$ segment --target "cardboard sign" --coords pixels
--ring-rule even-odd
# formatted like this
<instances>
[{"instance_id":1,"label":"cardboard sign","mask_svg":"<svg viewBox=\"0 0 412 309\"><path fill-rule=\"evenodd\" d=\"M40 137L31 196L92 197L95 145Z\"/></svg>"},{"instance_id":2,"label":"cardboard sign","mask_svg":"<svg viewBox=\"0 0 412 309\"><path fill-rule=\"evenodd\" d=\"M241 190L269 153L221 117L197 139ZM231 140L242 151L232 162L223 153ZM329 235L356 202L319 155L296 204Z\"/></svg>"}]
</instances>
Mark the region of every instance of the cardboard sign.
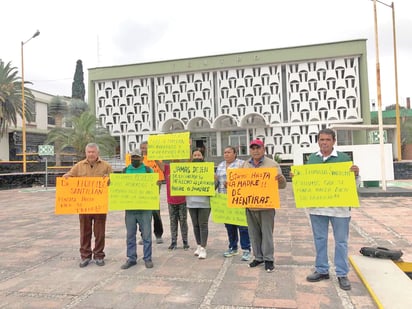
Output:
<instances>
[{"instance_id":1,"label":"cardboard sign","mask_svg":"<svg viewBox=\"0 0 412 309\"><path fill-rule=\"evenodd\" d=\"M214 162L196 162L194 163L170 163L170 188L172 196L215 196L214 177Z\"/></svg>"},{"instance_id":2,"label":"cardboard sign","mask_svg":"<svg viewBox=\"0 0 412 309\"><path fill-rule=\"evenodd\" d=\"M149 145L147 154L148 160L161 160L184 159L190 159L190 132L184 132L182 133L151 135L148 138L148 145Z\"/></svg>"},{"instance_id":3,"label":"cardboard sign","mask_svg":"<svg viewBox=\"0 0 412 309\"><path fill-rule=\"evenodd\" d=\"M228 207L241 208L280 208L280 200L279 196L278 183L275 178L278 172L276 168L240 168L236 169L227 169L227 183Z\"/></svg>"},{"instance_id":4,"label":"cardboard sign","mask_svg":"<svg viewBox=\"0 0 412 309\"><path fill-rule=\"evenodd\" d=\"M111 174L110 177L109 200L109 210L113 211L124 210L159 210L160 201L159 194L159 186L157 185L158 175L155 173L140 173L136 174Z\"/></svg>"},{"instance_id":5,"label":"cardboard sign","mask_svg":"<svg viewBox=\"0 0 412 309\"><path fill-rule=\"evenodd\" d=\"M296 206L297 208L314 207L359 207L359 201L354 173L350 171L350 167L354 164L351 162L344 162L340 163L316 164L311 164L296 166L292 166L291 170L293 174L292 183Z\"/></svg>"},{"instance_id":6,"label":"cardboard sign","mask_svg":"<svg viewBox=\"0 0 412 309\"><path fill-rule=\"evenodd\" d=\"M66 179L62 177L56 177L56 189L55 214L106 214L108 211L108 177L70 177Z\"/></svg>"},{"instance_id":7,"label":"cardboard sign","mask_svg":"<svg viewBox=\"0 0 412 309\"><path fill-rule=\"evenodd\" d=\"M227 194L218 193L210 198L211 207L212 213L212 220L216 223L223 223L243 226L247 226L246 212L244 208L229 208L227 202Z\"/></svg>"}]
</instances>

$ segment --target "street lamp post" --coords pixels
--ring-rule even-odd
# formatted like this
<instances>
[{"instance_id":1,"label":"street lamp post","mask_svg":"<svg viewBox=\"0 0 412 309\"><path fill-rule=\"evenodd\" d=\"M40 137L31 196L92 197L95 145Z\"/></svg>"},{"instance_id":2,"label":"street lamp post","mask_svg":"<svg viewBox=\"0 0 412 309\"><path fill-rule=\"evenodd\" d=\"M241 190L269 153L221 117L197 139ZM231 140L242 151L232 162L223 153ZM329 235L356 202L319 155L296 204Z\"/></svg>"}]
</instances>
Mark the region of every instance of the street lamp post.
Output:
<instances>
[{"instance_id":1,"label":"street lamp post","mask_svg":"<svg viewBox=\"0 0 412 309\"><path fill-rule=\"evenodd\" d=\"M393 33L394 55L394 59L395 81L395 85L396 107L396 115L397 137L398 160L401 161L402 159L401 138L400 117L399 103L398 90L398 81L397 60L396 34L395 19L395 10L394 3L393 1L391 5L392 11L392 17Z\"/></svg>"},{"instance_id":2,"label":"street lamp post","mask_svg":"<svg viewBox=\"0 0 412 309\"><path fill-rule=\"evenodd\" d=\"M25 91L24 82L25 84L24 77L24 51L23 53L24 48L23 48L26 43L27 43L32 39L36 37L40 34L39 30L37 30L28 40L24 42L23 40L21 43L21 71L22 69L21 75L22 73L21 80L21 84L22 112L22 144L23 166L23 173L26 173L27 169L26 150L26 125L25 104Z\"/></svg>"},{"instance_id":3,"label":"street lamp post","mask_svg":"<svg viewBox=\"0 0 412 309\"><path fill-rule=\"evenodd\" d=\"M397 46L396 37L395 14L395 9L394 2L393 2L389 5L381 1L377 0L376 1L392 9L392 24L393 34L394 56L394 66L395 82L395 86L396 106L395 104L396 111L396 115L397 137L397 147L398 161L402 160L401 141L400 115L399 107L398 84L397 58ZM374 1L376 0L371 0Z\"/></svg>"},{"instance_id":4,"label":"street lamp post","mask_svg":"<svg viewBox=\"0 0 412 309\"><path fill-rule=\"evenodd\" d=\"M377 17L376 0L373 0L374 6L374 22L375 38L376 60L376 69L377 91L378 114L379 132L379 138L381 158L381 167L382 189L386 192L386 186L385 163L384 149L383 130L382 110L381 87L380 71L379 54L378 34L377 21Z\"/></svg>"}]
</instances>

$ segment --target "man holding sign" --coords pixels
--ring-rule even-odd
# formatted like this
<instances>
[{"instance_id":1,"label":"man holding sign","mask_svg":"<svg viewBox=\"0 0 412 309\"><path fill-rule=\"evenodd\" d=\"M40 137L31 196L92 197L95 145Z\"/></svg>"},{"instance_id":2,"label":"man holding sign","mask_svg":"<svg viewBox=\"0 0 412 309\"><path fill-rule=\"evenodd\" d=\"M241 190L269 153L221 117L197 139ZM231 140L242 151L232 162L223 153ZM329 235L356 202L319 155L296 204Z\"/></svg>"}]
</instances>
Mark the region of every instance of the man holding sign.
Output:
<instances>
[{"instance_id":1,"label":"man holding sign","mask_svg":"<svg viewBox=\"0 0 412 309\"><path fill-rule=\"evenodd\" d=\"M264 263L266 272L272 272L274 269L274 247L273 236L275 213L275 208L246 208L246 214L249 234L251 240L252 248L255 258L249 265L249 267L255 267ZM275 178L279 189L285 189L287 183L285 178L278 163L266 157L265 156L265 149L263 141L256 139L251 141L250 146L250 152L251 158L244 163L243 168L273 168L277 169L277 174Z\"/></svg>"},{"instance_id":2,"label":"man holding sign","mask_svg":"<svg viewBox=\"0 0 412 309\"><path fill-rule=\"evenodd\" d=\"M152 210L133 209L125 211L125 222L127 233L127 237L126 241L127 247L127 260L121 267L121 269L127 269L137 264L137 247L136 243L137 225L139 225L139 229L142 237L143 247L143 258L146 268L153 268L152 255L151 223L152 214ZM131 164L124 169L124 173L130 174L153 173L153 170L142 163L142 155L140 149L134 149L131 154Z\"/></svg>"},{"instance_id":3,"label":"man holding sign","mask_svg":"<svg viewBox=\"0 0 412 309\"><path fill-rule=\"evenodd\" d=\"M329 279L329 267L327 250L329 221L332 225L335 244L335 252L334 261L340 288L344 290L351 290L351 285L347 275L349 271L348 250L349 225L350 219L350 207L323 207L319 208L310 208L310 216L316 252L315 272L306 277L308 282L317 282L322 280ZM318 134L318 143L320 150L310 155L307 164L319 164L323 163L327 164L341 162L348 162L352 160L347 154L334 150L334 145L336 141L336 136L334 131L330 129L321 129ZM356 165L352 165L349 170L353 172L355 177L359 180L359 169Z\"/></svg>"},{"instance_id":4,"label":"man holding sign","mask_svg":"<svg viewBox=\"0 0 412 309\"><path fill-rule=\"evenodd\" d=\"M101 266L105 264L104 259L105 255L104 251L105 243L105 230L107 214L79 214L80 228L80 249L81 261L79 265L82 268L87 266L90 262L93 254L96 265ZM70 171L63 175L64 178L73 177L108 177L113 170L110 164L99 157L99 146L94 143L90 143L85 146L86 159L80 161L72 167ZM91 249L91 243L92 233L94 233L95 239L95 245L93 251Z\"/></svg>"}]
</instances>

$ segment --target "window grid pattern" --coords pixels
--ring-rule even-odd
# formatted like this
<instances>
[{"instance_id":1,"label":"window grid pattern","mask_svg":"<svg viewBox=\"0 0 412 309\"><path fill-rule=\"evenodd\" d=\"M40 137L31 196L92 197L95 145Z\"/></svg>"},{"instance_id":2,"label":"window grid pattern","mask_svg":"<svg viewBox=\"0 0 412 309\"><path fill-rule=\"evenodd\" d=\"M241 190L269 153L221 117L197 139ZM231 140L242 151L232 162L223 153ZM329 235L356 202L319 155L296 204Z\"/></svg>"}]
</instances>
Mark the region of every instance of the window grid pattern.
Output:
<instances>
[{"instance_id":1,"label":"window grid pattern","mask_svg":"<svg viewBox=\"0 0 412 309\"><path fill-rule=\"evenodd\" d=\"M131 150L150 133L186 130L194 131L221 128L228 123L235 128L248 128L252 130L253 136L261 139L265 142L267 154L271 155L280 154L283 159L293 159L293 150L297 147L304 148L317 143L316 136L319 129L338 123L362 123L359 84L359 57L350 57L320 60L316 61L225 69L212 72L208 71L120 80L96 82L96 112L102 125L108 128L113 135L125 136L127 151ZM226 121L219 126L218 121Z\"/></svg>"}]
</instances>

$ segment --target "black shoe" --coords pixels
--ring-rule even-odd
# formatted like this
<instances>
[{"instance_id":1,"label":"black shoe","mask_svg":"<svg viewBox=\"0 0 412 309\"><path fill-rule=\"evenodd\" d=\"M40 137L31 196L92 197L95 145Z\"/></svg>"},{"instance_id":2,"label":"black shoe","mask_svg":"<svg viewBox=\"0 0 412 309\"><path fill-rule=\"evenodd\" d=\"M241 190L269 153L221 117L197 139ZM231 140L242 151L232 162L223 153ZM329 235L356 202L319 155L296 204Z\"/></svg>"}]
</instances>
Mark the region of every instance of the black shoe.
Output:
<instances>
[{"instance_id":1,"label":"black shoe","mask_svg":"<svg viewBox=\"0 0 412 309\"><path fill-rule=\"evenodd\" d=\"M125 261L127 262L121 266L121 269L127 269L137 264L137 262L136 261L132 261L128 260L129 261Z\"/></svg>"},{"instance_id":2,"label":"black shoe","mask_svg":"<svg viewBox=\"0 0 412 309\"><path fill-rule=\"evenodd\" d=\"M163 241L162 237L156 237L156 244L162 244L163 242Z\"/></svg>"},{"instance_id":3,"label":"black shoe","mask_svg":"<svg viewBox=\"0 0 412 309\"><path fill-rule=\"evenodd\" d=\"M79 264L79 267L82 268L86 267L90 262L92 260L89 258L85 258L84 260L83 258Z\"/></svg>"},{"instance_id":4,"label":"black shoe","mask_svg":"<svg viewBox=\"0 0 412 309\"><path fill-rule=\"evenodd\" d=\"M183 241L183 248L186 252L190 247L187 241Z\"/></svg>"},{"instance_id":5,"label":"black shoe","mask_svg":"<svg viewBox=\"0 0 412 309\"><path fill-rule=\"evenodd\" d=\"M98 266L104 266L105 265L105 261L102 259L95 259L95 264Z\"/></svg>"},{"instance_id":6,"label":"black shoe","mask_svg":"<svg viewBox=\"0 0 412 309\"><path fill-rule=\"evenodd\" d=\"M153 264L152 260L146 260L145 263L145 267L148 268L153 268Z\"/></svg>"},{"instance_id":7,"label":"black shoe","mask_svg":"<svg viewBox=\"0 0 412 309\"><path fill-rule=\"evenodd\" d=\"M251 268L255 267L262 264L263 263L265 262L263 261L253 260L248 266Z\"/></svg>"},{"instance_id":8,"label":"black shoe","mask_svg":"<svg viewBox=\"0 0 412 309\"><path fill-rule=\"evenodd\" d=\"M351 290L351 284L348 278L348 277L344 276L346 277L338 277L338 280L340 288L344 290Z\"/></svg>"},{"instance_id":9,"label":"black shoe","mask_svg":"<svg viewBox=\"0 0 412 309\"><path fill-rule=\"evenodd\" d=\"M271 272L274 270L274 266L273 261L265 261L265 270L270 273Z\"/></svg>"},{"instance_id":10,"label":"black shoe","mask_svg":"<svg viewBox=\"0 0 412 309\"><path fill-rule=\"evenodd\" d=\"M168 248L169 250L173 250L177 249L177 247L176 243L171 243L171 244Z\"/></svg>"},{"instance_id":11,"label":"black shoe","mask_svg":"<svg viewBox=\"0 0 412 309\"><path fill-rule=\"evenodd\" d=\"M307 281L312 282L317 282L323 280L329 279L330 278L329 273L323 274L319 273L315 271L315 272L310 275L309 275L306 277Z\"/></svg>"}]
</instances>

